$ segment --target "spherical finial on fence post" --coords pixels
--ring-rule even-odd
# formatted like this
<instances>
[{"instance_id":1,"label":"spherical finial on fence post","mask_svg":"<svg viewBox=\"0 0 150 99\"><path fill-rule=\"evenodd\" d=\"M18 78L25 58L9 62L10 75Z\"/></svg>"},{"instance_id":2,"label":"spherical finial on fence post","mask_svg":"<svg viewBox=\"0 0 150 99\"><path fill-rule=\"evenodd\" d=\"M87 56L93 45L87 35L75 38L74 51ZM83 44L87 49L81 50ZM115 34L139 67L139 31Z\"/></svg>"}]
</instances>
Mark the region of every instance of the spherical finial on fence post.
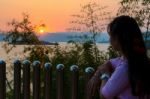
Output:
<instances>
[{"instance_id":1,"label":"spherical finial on fence post","mask_svg":"<svg viewBox=\"0 0 150 99\"><path fill-rule=\"evenodd\" d=\"M28 60L24 60L23 63L23 65L30 65L32 63Z\"/></svg>"},{"instance_id":2,"label":"spherical finial on fence post","mask_svg":"<svg viewBox=\"0 0 150 99\"><path fill-rule=\"evenodd\" d=\"M65 68L63 64L59 64L56 66L57 72L57 99L64 99L64 68Z\"/></svg>"},{"instance_id":3,"label":"spherical finial on fence post","mask_svg":"<svg viewBox=\"0 0 150 99\"><path fill-rule=\"evenodd\" d=\"M71 99L78 99L78 87L79 73L79 67L76 65L72 65L70 68L70 70L72 74L71 77L72 87L71 91L72 89L71 94L72 92Z\"/></svg>"},{"instance_id":4,"label":"spherical finial on fence post","mask_svg":"<svg viewBox=\"0 0 150 99\"><path fill-rule=\"evenodd\" d=\"M85 73L88 74L93 74L95 70L93 70L95 69L91 67L87 67L85 70Z\"/></svg>"},{"instance_id":5,"label":"spherical finial on fence post","mask_svg":"<svg viewBox=\"0 0 150 99\"><path fill-rule=\"evenodd\" d=\"M23 63L23 99L30 99L30 66L31 64L29 60L24 60Z\"/></svg>"},{"instance_id":6,"label":"spherical finial on fence post","mask_svg":"<svg viewBox=\"0 0 150 99\"><path fill-rule=\"evenodd\" d=\"M14 65L18 65L19 64L20 65L21 64L20 60L15 60L14 63Z\"/></svg>"},{"instance_id":7,"label":"spherical finial on fence post","mask_svg":"<svg viewBox=\"0 0 150 99\"><path fill-rule=\"evenodd\" d=\"M6 63L2 60L0 60L0 99L6 99Z\"/></svg>"},{"instance_id":8,"label":"spherical finial on fence post","mask_svg":"<svg viewBox=\"0 0 150 99\"><path fill-rule=\"evenodd\" d=\"M70 71L75 72L79 70L79 67L77 65L73 65L70 67Z\"/></svg>"},{"instance_id":9,"label":"spherical finial on fence post","mask_svg":"<svg viewBox=\"0 0 150 99\"><path fill-rule=\"evenodd\" d=\"M41 65L40 61L34 61L32 65L33 65L33 99L40 99L40 65Z\"/></svg>"},{"instance_id":10,"label":"spherical finial on fence post","mask_svg":"<svg viewBox=\"0 0 150 99\"><path fill-rule=\"evenodd\" d=\"M93 67L87 67L85 70L87 81L90 80L90 79L94 73L95 71Z\"/></svg>"},{"instance_id":11,"label":"spherical finial on fence post","mask_svg":"<svg viewBox=\"0 0 150 99\"><path fill-rule=\"evenodd\" d=\"M5 61L4 60L0 60L0 65L6 65Z\"/></svg>"},{"instance_id":12,"label":"spherical finial on fence post","mask_svg":"<svg viewBox=\"0 0 150 99\"><path fill-rule=\"evenodd\" d=\"M45 69L48 69L52 67L52 64L50 63L45 63L44 65Z\"/></svg>"},{"instance_id":13,"label":"spherical finial on fence post","mask_svg":"<svg viewBox=\"0 0 150 99\"><path fill-rule=\"evenodd\" d=\"M15 60L14 63L14 98L17 99L21 99L21 64L20 60Z\"/></svg>"},{"instance_id":14,"label":"spherical finial on fence post","mask_svg":"<svg viewBox=\"0 0 150 99\"><path fill-rule=\"evenodd\" d=\"M41 62L40 64L40 61L34 61L33 64L33 66L40 66Z\"/></svg>"},{"instance_id":15,"label":"spherical finial on fence post","mask_svg":"<svg viewBox=\"0 0 150 99\"><path fill-rule=\"evenodd\" d=\"M56 67L57 70L60 71L64 69L64 65L62 64L58 64Z\"/></svg>"},{"instance_id":16,"label":"spherical finial on fence post","mask_svg":"<svg viewBox=\"0 0 150 99\"><path fill-rule=\"evenodd\" d=\"M50 63L45 63L44 68L45 66L44 72L45 70L45 80L44 78L45 85L45 89L44 87L45 91L45 99L52 99L52 64Z\"/></svg>"}]
</instances>

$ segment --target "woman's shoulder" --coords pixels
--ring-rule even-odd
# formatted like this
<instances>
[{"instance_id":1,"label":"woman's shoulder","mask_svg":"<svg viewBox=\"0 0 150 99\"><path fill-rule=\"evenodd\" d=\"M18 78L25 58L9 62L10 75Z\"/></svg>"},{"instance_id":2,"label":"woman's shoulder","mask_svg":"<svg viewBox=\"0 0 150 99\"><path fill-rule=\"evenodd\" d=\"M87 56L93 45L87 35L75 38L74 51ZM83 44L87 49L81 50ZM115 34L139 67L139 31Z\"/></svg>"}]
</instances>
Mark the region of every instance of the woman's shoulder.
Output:
<instances>
[{"instance_id":1,"label":"woman's shoulder","mask_svg":"<svg viewBox=\"0 0 150 99\"><path fill-rule=\"evenodd\" d=\"M116 68L119 64L121 60L121 57L115 57L117 58L113 58L109 60L113 67Z\"/></svg>"},{"instance_id":2,"label":"woman's shoulder","mask_svg":"<svg viewBox=\"0 0 150 99\"><path fill-rule=\"evenodd\" d=\"M122 57L118 57L110 59L111 62L113 62L118 60Z\"/></svg>"}]
</instances>

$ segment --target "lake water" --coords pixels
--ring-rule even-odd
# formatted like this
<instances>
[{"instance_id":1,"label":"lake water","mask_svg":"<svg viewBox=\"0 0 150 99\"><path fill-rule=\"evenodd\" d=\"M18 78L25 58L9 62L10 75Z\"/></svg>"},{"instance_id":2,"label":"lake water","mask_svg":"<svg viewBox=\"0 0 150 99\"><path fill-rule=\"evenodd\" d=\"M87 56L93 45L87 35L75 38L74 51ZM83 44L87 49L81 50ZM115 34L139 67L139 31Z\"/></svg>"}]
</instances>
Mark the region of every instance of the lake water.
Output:
<instances>
[{"instance_id":1,"label":"lake water","mask_svg":"<svg viewBox=\"0 0 150 99\"><path fill-rule=\"evenodd\" d=\"M6 42L0 42L0 56L1 54L0 59L7 61L11 59L15 60L16 59L21 59L27 55L24 55L23 53L24 47L28 46L26 45L16 45L16 47L12 49L13 50L9 53L10 54L6 53L6 51L3 46L4 46L4 43ZM102 51L106 52L108 47L109 47L110 44L108 43L97 43L98 48L101 52ZM63 48L67 46L70 46L65 42L60 42L59 45ZM55 45L50 45L48 46L52 47Z\"/></svg>"}]
</instances>

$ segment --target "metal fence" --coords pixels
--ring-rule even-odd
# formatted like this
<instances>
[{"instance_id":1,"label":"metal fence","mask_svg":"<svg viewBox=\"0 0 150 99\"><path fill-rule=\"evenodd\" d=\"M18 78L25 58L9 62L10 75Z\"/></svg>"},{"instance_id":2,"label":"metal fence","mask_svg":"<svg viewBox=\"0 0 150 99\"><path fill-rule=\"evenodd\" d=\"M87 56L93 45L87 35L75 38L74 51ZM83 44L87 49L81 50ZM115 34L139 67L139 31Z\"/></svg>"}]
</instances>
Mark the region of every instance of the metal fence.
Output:
<instances>
[{"instance_id":1,"label":"metal fence","mask_svg":"<svg viewBox=\"0 0 150 99\"><path fill-rule=\"evenodd\" d=\"M21 91L23 94L23 99L30 99L31 92L31 88L32 90L33 95L33 99L40 99L41 85L40 77L41 71L41 65L39 61L34 61L33 63L29 62L31 61L25 60L22 62L18 60L16 60L13 65L14 67L14 71L13 69L14 75L13 86L13 93L14 99L21 99ZM44 70L44 96L45 98L43 99L52 99L52 93L51 95L52 87L52 65L49 63L45 63ZM70 67L71 77L71 99L78 99L79 97L78 91L79 77L79 69L77 65L73 65ZM56 66L57 76L56 82L57 84L57 99L65 99L64 96L64 70L65 66L63 64L59 64ZM2 60L0 62L0 99L6 99L6 62ZM94 69L91 67L89 67L85 69L86 79L87 81L85 82L89 82L88 81L93 73L94 73ZM31 70L31 65L33 65L33 78L32 82L30 80ZM86 96L85 99L92 99L92 95L91 97L87 92L84 88ZM31 87L31 82L32 84L32 88ZM22 71L23 73L20 72ZM20 77L23 76L22 78Z\"/></svg>"}]
</instances>

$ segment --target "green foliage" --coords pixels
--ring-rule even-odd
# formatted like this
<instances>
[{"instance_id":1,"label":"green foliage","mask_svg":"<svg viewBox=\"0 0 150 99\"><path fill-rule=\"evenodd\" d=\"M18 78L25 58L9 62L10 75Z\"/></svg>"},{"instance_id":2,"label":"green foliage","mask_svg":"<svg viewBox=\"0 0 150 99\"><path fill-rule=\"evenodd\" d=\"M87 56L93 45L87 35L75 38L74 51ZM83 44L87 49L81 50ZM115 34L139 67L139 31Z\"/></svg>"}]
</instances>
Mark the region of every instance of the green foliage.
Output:
<instances>
[{"instance_id":1,"label":"green foliage","mask_svg":"<svg viewBox=\"0 0 150 99\"><path fill-rule=\"evenodd\" d=\"M24 48L24 53L28 53L29 54L28 57L25 57L32 62L36 60L40 61L43 67L44 63L49 62L50 62L49 58L48 57L49 53L53 50L51 48L45 45L31 45L33 46L28 46Z\"/></svg>"},{"instance_id":2,"label":"green foliage","mask_svg":"<svg viewBox=\"0 0 150 99\"><path fill-rule=\"evenodd\" d=\"M119 53L114 50L112 46L110 46L109 45L108 50L106 54L110 57L108 59L116 58L116 57L120 56Z\"/></svg>"}]
</instances>

